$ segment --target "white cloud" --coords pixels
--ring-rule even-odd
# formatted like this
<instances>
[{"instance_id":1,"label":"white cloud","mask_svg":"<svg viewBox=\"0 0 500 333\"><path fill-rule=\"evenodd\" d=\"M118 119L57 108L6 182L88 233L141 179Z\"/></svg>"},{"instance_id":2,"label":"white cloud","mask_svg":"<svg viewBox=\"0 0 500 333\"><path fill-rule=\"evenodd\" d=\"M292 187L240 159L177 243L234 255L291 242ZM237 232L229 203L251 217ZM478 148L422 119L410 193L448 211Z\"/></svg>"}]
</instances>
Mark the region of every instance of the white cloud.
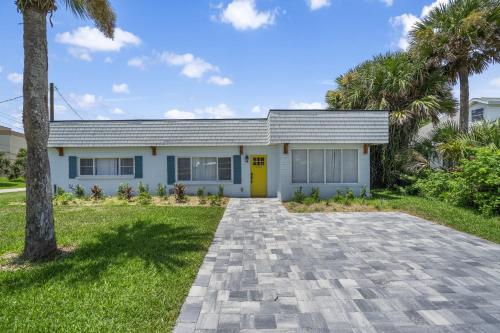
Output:
<instances>
[{"instance_id":1,"label":"white cloud","mask_svg":"<svg viewBox=\"0 0 500 333\"><path fill-rule=\"evenodd\" d=\"M18 73L14 72L15 73L10 73L7 77L7 79L13 83L18 84L22 83L23 81L23 74Z\"/></svg>"},{"instance_id":2,"label":"white cloud","mask_svg":"<svg viewBox=\"0 0 500 333\"><path fill-rule=\"evenodd\" d=\"M185 111L181 111L177 109L171 109L164 113L164 117L170 119L192 119L196 118L196 115L194 113Z\"/></svg>"},{"instance_id":3,"label":"white cloud","mask_svg":"<svg viewBox=\"0 0 500 333\"><path fill-rule=\"evenodd\" d=\"M292 109L323 109L325 108L323 104L320 102L310 102L312 103L304 102L297 102L293 101L289 104L289 108Z\"/></svg>"},{"instance_id":4,"label":"white cloud","mask_svg":"<svg viewBox=\"0 0 500 333\"><path fill-rule=\"evenodd\" d=\"M219 18L221 22L225 23L232 24L235 29L243 31L246 30L253 30L270 25L274 24L277 11L276 9L272 11L259 11L256 7L255 0L234 0L228 4L226 8L223 8Z\"/></svg>"},{"instance_id":5,"label":"white cloud","mask_svg":"<svg viewBox=\"0 0 500 333\"><path fill-rule=\"evenodd\" d=\"M146 57L135 57L128 60L127 64L132 67L136 67L140 69L145 69L146 67L145 63L146 59Z\"/></svg>"},{"instance_id":6,"label":"white cloud","mask_svg":"<svg viewBox=\"0 0 500 333\"><path fill-rule=\"evenodd\" d=\"M257 116L265 116L267 113L267 109L264 108L258 105L256 105L251 109L251 113Z\"/></svg>"},{"instance_id":7,"label":"white cloud","mask_svg":"<svg viewBox=\"0 0 500 333\"><path fill-rule=\"evenodd\" d=\"M310 10L314 11L327 6L330 6L330 0L307 0Z\"/></svg>"},{"instance_id":8,"label":"white cloud","mask_svg":"<svg viewBox=\"0 0 500 333\"><path fill-rule=\"evenodd\" d=\"M98 115L96 118L96 120L110 120L110 118L106 116Z\"/></svg>"},{"instance_id":9,"label":"white cloud","mask_svg":"<svg viewBox=\"0 0 500 333\"><path fill-rule=\"evenodd\" d=\"M410 13L406 13L389 19L390 24L395 28L400 30L400 36L398 40L397 45L400 49L406 50L409 46L409 33L412 29L414 25L427 16L428 16L431 11L438 6L447 4L451 0L436 0L429 5L424 6L419 17L415 15Z\"/></svg>"},{"instance_id":10,"label":"white cloud","mask_svg":"<svg viewBox=\"0 0 500 333\"><path fill-rule=\"evenodd\" d=\"M128 85L125 83L121 83L123 84L113 84L112 86L112 90L114 93L127 94L130 92L129 89Z\"/></svg>"},{"instance_id":11,"label":"white cloud","mask_svg":"<svg viewBox=\"0 0 500 333\"><path fill-rule=\"evenodd\" d=\"M233 83L233 82L230 78L218 76L216 74L215 76L211 76L208 81L210 83L217 85L223 86L232 85Z\"/></svg>"},{"instance_id":12,"label":"white cloud","mask_svg":"<svg viewBox=\"0 0 500 333\"><path fill-rule=\"evenodd\" d=\"M118 108L113 108L115 109L111 110L111 113L119 115L121 115L125 113L122 109Z\"/></svg>"},{"instance_id":13,"label":"white cloud","mask_svg":"<svg viewBox=\"0 0 500 333\"><path fill-rule=\"evenodd\" d=\"M395 0L379 0L382 2L386 4L386 6L392 6L394 1Z\"/></svg>"},{"instance_id":14,"label":"white cloud","mask_svg":"<svg viewBox=\"0 0 500 333\"><path fill-rule=\"evenodd\" d=\"M98 97L92 94L86 94L80 95L74 94L70 94L70 99L74 105L78 108L83 109L88 109L97 107L103 105L103 99L102 97Z\"/></svg>"},{"instance_id":15,"label":"white cloud","mask_svg":"<svg viewBox=\"0 0 500 333\"><path fill-rule=\"evenodd\" d=\"M106 37L96 28L86 27L80 27L70 32L61 33L56 35L55 40L56 42L71 46L68 50L71 55L79 59L90 61L91 59L90 53L99 52L117 52L127 45L138 46L141 42L140 38L130 32L123 30L120 28L116 28L114 38L112 39Z\"/></svg>"},{"instance_id":16,"label":"white cloud","mask_svg":"<svg viewBox=\"0 0 500 333\"><path fill-rule=\"evenodd\" d=\"M107 56L104 60L104 63L110 64L113 63L113 59L112 58L108 56L108 58Z\"/></svg>"},{"instance_id":17,"label":"white cloud","mask_svg":"<svg viewBox=\"0 0 500 333\"><path fill-rule=\"evenodd\" d=\"M499 88L500 90L500 77L496 77L498 78L495 78L490 81L490 85L496 88Z\"/></svg>"},{"instance_id":18,"label":"white cloud","mask_svg":"<svg viewBox=\"0 0 500 333\"><path fill-rule=\"evenodd\" d=\"M182 66L181 74L185 76L191 78L200 78L207 72L215 71L216 73L219 69L217 67L205 61L204 59L197 57L190 53L182 54L177 54L169 52L164 52L159 55L159 60L168 64L172 66Z\"/></svg>"}]
</instances>

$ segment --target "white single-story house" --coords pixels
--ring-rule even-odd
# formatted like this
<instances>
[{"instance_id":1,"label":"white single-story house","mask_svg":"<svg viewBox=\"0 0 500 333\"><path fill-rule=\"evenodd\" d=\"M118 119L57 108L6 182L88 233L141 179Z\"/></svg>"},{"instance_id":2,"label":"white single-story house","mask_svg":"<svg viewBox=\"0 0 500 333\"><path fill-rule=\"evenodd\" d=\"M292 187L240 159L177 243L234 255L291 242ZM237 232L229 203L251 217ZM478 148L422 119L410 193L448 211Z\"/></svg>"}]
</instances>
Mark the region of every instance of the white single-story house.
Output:
<instances>
[{"instance_id":1,"label":"white single-story house","mask_svg":"<svg viewBox=\"0 0 500 333\"><path fill-rule=\"evenodd\" d=\"M50 122L49 151L52 185L69 191L78 183L88 191L95 184L101 187L107 195L115 194L120 183L126 182L136 189L140 181L148 186L153 194L159 183L165 184L170 191L176 183L183 183L188 193L194 194L201 186L209 193L217 193L219 185L224 185L224 195L234 197L276 197L287 201L300 186L308 195L313 187L319 187L322 198L335 195L337 191L350 189L356 194L370 187L370 145L388 143L388 111L271 110L266 118L251 119L138 120L78 121L54 121Z\"/></svg>"}]
</instances>

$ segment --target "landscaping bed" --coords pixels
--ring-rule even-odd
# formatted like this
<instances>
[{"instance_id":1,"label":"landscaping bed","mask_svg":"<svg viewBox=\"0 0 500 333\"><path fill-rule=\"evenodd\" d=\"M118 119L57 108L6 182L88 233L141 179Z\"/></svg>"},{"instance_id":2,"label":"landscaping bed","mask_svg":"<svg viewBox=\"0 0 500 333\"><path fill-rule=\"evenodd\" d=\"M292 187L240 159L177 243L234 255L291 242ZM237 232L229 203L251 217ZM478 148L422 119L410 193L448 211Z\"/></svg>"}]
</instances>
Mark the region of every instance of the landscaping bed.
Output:
<instances>
[{"instance_id":1,"label":"landscaping bed","mask_svg":"<svg viewBox=\"0 0 500 333\"><path fill-rule=\"evenodd\" d=\"M185 203L173 203L171 197L160 202L153 196L151 204L145 205L111 198L95 201L88 199L72 199L70 203L54 206L57 243L63 251L54 261L34 264L23 263L16 259L22 250L24 238L24 193L0 194L0 331L66 331L170 331L173 327L181 306L193 282L224 211L223 207L216 206L204 207L193 206L196 198L189 197Z\"/></svg>"}]
</instances>

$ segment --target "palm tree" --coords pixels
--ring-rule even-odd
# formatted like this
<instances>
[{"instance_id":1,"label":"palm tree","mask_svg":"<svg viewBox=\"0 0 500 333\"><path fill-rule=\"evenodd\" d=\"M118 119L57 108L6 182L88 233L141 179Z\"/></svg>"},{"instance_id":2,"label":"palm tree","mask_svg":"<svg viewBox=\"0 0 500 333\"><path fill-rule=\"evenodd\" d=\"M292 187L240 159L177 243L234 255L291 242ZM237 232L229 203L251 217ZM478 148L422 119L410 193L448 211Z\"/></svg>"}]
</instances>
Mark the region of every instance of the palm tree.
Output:
<instances>
[{"instance_id":1,"label":"palm tree","mask_svg":"<svg viewBox=\"0 0 500 333\"><path fill-rule=\"evenodd\" d=\"M432 10L428 16L416 24L410 34L412 51L426 59L430 65L443 67L446 73L454 84L458 79L460 86L460 129L464 132L468 131L469 111L469 75L483 72L492 63L500 61L500 0L452 0L447 4L441 5Z\"/></svg>"},{"instance_id":2,"label":"palm tree","mask_svg":"<svg viewBox=\"0 0 500 333\"><path fill-rule=\"evenodd\" d=\"M50 172L47 148L49 130L47 97L48 93L47 20L47 14L56 11L57 5L62 4L74 14L79 17L92 19L98 28L109 38L113 38L116 16L107 0L16 0L17 9L23 16L24 71L23 94L23 117L24 129L27 143L26 198L26 216L25 243L23 255L27 260L35 260L49 256L57 250L53 217L52 192L50 184Z\"/></svg>"},{"instance_id":3,"label":"palm tree","mask_svg":"<svg viewBox=\"0 0 500 333\"><path fill-rule=\"evenodd\" d=\"M432 70L424 63L406 53L400 52L377 56L372 59L361 64L336 79L338 88L327 93L326 99L329 109L389 110L389 143L385 146L376 146L372 148L372 175L376 186L390 186L395 184L398 180L403 167L398 155L408 148L413 137L422 123L430 121L437 122L440 114L452 114L455 110L455 102L452 96L450 85L439 70Z\"/></svg>"}]
</instances>

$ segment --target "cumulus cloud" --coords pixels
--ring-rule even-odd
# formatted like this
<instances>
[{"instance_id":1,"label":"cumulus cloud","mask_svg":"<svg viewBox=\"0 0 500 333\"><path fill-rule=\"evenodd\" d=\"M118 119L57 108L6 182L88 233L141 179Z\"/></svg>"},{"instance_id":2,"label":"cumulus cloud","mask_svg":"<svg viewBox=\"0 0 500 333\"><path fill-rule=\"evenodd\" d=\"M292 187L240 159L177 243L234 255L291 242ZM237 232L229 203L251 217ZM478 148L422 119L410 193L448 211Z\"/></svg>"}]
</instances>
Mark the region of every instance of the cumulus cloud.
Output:
<instances>
[{"instance_id":1,"label":"cumulus cloud","mask_svg":"<svg viewBox=\"0 0 500 333\"><path fill-rule=\"evenodd\" d=\"M123 84L113 84L112 86L112 90L114 93L127 94L130 92L129 89L128 85L125 83L121 83Z\"/></svg>"},{"instance_id":2,"label":"cumulus cloud","mask_svg":"<svg viewBox=\"0 0 500 333\"><path fill-rule=\"evenodd\" d=\"M172 66L178 66L182 67L181 74L187 77L192 78L200 78L207 72L215 72L219 71L218 67L213 65L201 58L197 57L190 53L182 54L178 54L170 52L164 52L158 55L160 61Z\"/></svg>"},{"instance_id":3,"label":"cumulus cloud","mask_svg":"<svg viewBox=\"0 0 500 333\"><path fill-rule=\"evenodd\" d=\"M409 45L409 33L412 29L415 24L430 14L431 11L438 6L447 4L451 0L436 0L429 5L424 6L419 17L415 15L410 13L406 13L389 19L390 24L396 29L400 29L400 36L396 44L399 48L404 50L408 49Z\"/></svg>"},{"instance_id":4,"label":"cumulus cloud","mask_svg":"<svg viewBox=\"0 0 500 333\"><path fill-rule=\"evenodd\" d=\"M122 109L118 108L113 108L115 109L111 110L111 113L118 115L121 115L125 113Z\"/></svg>"},{"instance_id":5,"label":"cumulus cloud","mask_svg":"<svg viewBox=\"0 0 500 333\"><path fill-rule=\"evenodd\" d=\"M169 110L164 113L164 117L168 119L192 119L196 118L196 115L194 113L186 111L182 111L177 109L173 109Z\"/></svg>"},{"instance_id":6,"label":"cumulus cloud","mask_svg":"<svg viewBox=\"0 0 500 333\"><path fill-rule=\"evenodd\" d=\"M289 108L292 109L323 109L325 108L323 104L320 102L310 102L312 103L304 102L297 102L293 101L289 104Z\"/></svg>"},{"instance_id":7,"label":"cumulus cloud","mask_svg":"<svg viewBox=\"0 0 500 333\"><path fill-rule=\"evenodd\" d=\"M209 106L204 108L200 108L193 111L185 111L177 109L173 109L169 110L164 113L164 117L168 119L184 119L207 118L214 119L231 118L235 116L235 113L230 107L223 103L213 106Z\"/></svg>"},{"instance_id":8,"label":"cumulus cloud","mask_svg":"<svg viewBox=\"0 0 500 333\"><path fill-rule=\"evenodd\" d=\"M216 76L211 76L208 81L209 83L217 85L222 86L232 85L233 83L231 79L226 77L223 77L215 75Z\"/></svg>"},{"instance_id":9,"label":"cumulus cloud","mask_svg":"<svg viewBox=\"0 0 500 333\"><path fill-rule=\"evenodd\" d=\"M129 59L127 63L129 65L127 66L135 67L141 69L145 69L146 67L146 63L145 63L147 58L145 57L136 57Z\"/></svg>"},{"instance_id":10,"label":"cumulus cloud","mask_svg":"<svg viewBox=\"0 0 500 333\"><path fill-rule=\"evenodd\" d=\"M17 73L16 72L8 74L7 79L13 83L17 84L21 84L23 81L23 74Z\"/></svg>"},{"instance_id":11,"label":"cumulus cloud","mask_svg":"<svg viewBox=\"0 0 500 333\"><path fill-rule=\"evenodd\" d=\"M119 52L124 47L129 45L136 46L140 44L141 42L140 38L132 33L116 27L114 39L107 38L105 35L96 28L86 27L80 27L70 32L60 33L56 35L55 40L57 43L64 44L69 46L68 50L71 55L79 59L88 61L92 60L91 53L100 52Z\"/></svg>"},{"instance_id":12,"label":"cumulus cloud","mask_svg":"<svg viewBox=\"0 0 500 333\"><path fill-rule=\"evenodd\" d=\"M232 0L226 7L222 7L219 19L221 22L231 24L236 29L241 31L248 30L253 30L274 24L277 13L277 9L270 11L259 11L256 7L255 0Z\"/></svg>"},{"instance_id":13,"label":"cumulus cloud","mask_svg":"<svg viewBox=\"0 0 500 333\"><path fill-rule=\"evenodd\" d=\"M267 109L264 108L258 105L256 105L251 109L251 113L257 116L263 116L267 114Z\"/></svg>"},{"instance_id":14,"label":"cumulus cloud","mask_svg":"<svg viewBox=\"0 0 500 333\"><path fill-rule=\"evenodd\" d=\"M74 93L70 94L70 99L73 105L76 105L77 108L84 109L89 109L94 108L100 106L102 106L104 102L102 97L99 96L99 97L93 94L85 94L81 95L73 94Z\"/></svg>"},{"instance_id":15,"label":"cumulus cloud","mask_svg":"<svg viewBox=\"0 0 500 333\"><path fill-rule=\"evenodd\" d=\"M324 7L330 6L330 0L307 0L310 10L314 11L320 9Z\"/></svg>"}]
</instances>

